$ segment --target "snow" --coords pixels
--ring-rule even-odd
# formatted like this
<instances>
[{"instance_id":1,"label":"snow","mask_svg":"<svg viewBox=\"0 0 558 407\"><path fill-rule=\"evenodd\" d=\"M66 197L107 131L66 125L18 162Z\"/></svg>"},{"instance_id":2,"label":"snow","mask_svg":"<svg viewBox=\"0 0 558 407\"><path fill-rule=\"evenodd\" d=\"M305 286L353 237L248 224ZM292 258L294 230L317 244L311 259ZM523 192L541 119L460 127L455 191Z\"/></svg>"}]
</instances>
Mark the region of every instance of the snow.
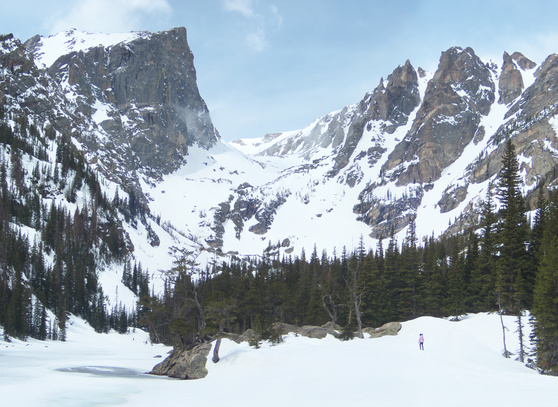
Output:
<instances>
[{"instance_id":1,"label":"snow","mask_svg":"<svg viewBox=\"0 0 558 407\"><path fill-rule=\"evenodd\" d=\"M129 42L143 35L144 36L149 34L140 32L118 33L112 33L108 34L102 33L92 33L71 30L41 38L40 53L35 55L38 66L50 67L60 56L73 52L84 51L92 47L102 45L108 48L109 47L122 42Z\"/></svg>"},{"instance_id":2,"label":"snow","mask_svg":"<svg viewBox=\"0 0 558 407\"><path fill-rule=\"evenodd\" d=\"M106 104L104 104L98 100L96 100L94 105L93 106L94 112L92 117L95 123L100 124L104 121L109 120L109 118L108 113L111 109L110 105Z\"/></svg>"},{"instance_id":3,"label":"snow","mask_svg":"<svg viewBox=\"0 0 558 407\"><path fill-rule=\"evenodd\" d=\"M224 339L221 346L219 363L207 362L209 376L193 382L143 375L161 360L171 348L147 343L147 334L139 330L128 334L97 334L79 319L71 318L66 342L14 341L9 344L0 340L0 391L3 405L40 406L142 406L186 404L212 406L225 403L231 407L250 405L280 406L291 405L327 406L354 405L452 407L480 405L516 407L530 405L555 407L558 394L558 378L540 375L515 360L502 358L502 330L498 314L472 314L457 322L425 316L405 323L397 336L359 339L343 342L329 336L323 340L287 335L283 343L273 346L266 342L258 349ZM515 353L518 347L515 317L505 317L507 348ZM418 333L425 335L425 351L418 350Z\"/></svg>"}]
</instances>

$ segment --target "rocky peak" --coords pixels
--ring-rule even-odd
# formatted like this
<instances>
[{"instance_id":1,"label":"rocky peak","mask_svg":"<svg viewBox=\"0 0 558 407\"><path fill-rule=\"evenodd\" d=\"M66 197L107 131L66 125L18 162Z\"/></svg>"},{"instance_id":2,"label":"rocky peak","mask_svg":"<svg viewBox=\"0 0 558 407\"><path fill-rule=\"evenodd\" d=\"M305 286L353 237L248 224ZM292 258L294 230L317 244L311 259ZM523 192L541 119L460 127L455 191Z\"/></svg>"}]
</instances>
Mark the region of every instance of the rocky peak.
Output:
<instances>
[{"instance_id":1,"label":"rocky peak","mask_svg":"<svg viewBox=\"0 0 558 407\"><path fill-rule=\"evenodd\" d=\"M383 79L375 90L367 95L359 104L355 116L356 120L351 121L345 141L335 159L335 164L330 174L332 177L348 164L349 160L362 136L366 126L372 121L383 121L382 129L388 133L392 133L399 127L407 123L410 113L420 104L420 96L418 88L418 77L416 72L408 59L403 66L399 66L388 77L386 86Z\"/></svg>"},{"instance_id":2,"label":"rocky peak","mask_svg":"<svg viewBox=\"0 0 558 407\"><path fill-rule=\"evenodd\" d=\"M506 114L506 119L511 117L518 112L523 126L527 124L538 116L547 116L555 114L556 108L558 105L558 93L555 91L558 80L558 54L552 54L539 66L534 74L537 79L530 87L526 89L517 101ZM497 133L496 137L501 136L502 132L506 132L506 125Z\"/></svg>"},{"instance_id":3,"label":"rocky peak","mask_svg":"<svg viewBox=\"0 0 558 407\"><path fill-rule=\"evenodd\" d=\"M514 62L513 58L506 52L504 52L502 70L499 80L499 92L500 96L498 103L507 105L518 97L522 93L524 86L522 75Z\"/></svg>"},{"instance_id":4,"label":"rocky peak","mask_svg":"<svg viewBox=\"0 0 558 407\"><path fill-rule=\"evenodd\" d=\"M77 111L92 119L100 131L105 133L108 137L95 136L99 131L91 131L90 135L79 140L93 155L100 147L117 152L117 157L110 157L111 162L120 159L119 166L122 176L138 170L156 177L174 170L183 164L189 147L195 144L207 148L215 144L219 136L212 124L207 106L198 92L193 57L186 39L186 29L182 27L158 33L137 35L131 39L106 46L100 45L72 51L59 57L48 69L75 97ZM42 52L40 39L35 38L26 43L27 47L37 53ZM108 172L113 172L114 164L107 165Z\"/></svg>"},{"instance_id":5,"label":"rocky peak","mask_svg":"<svg viewBox=\"0 0 558 407\"><path fill-rule=\"evenodd\" d=\"M30 73L34 68L33 62L19 40L14 38L12 34L0 36L0 45L1 49L0 56L0 66L1 66L13 72L13 71L17 70L24 73Z\"/></svg>"},{"instance_id":6,"label":"rocky peak","mask_svg":"<svg viewBox=\"0 0 558 407\"><path fill-rule=\"evenodd\" d=\"M514 52L511 56L511 57L519 66L522 70L530 70L536 67L536 63L532 61L519 52Z\"/></svg>"},{"instance_id":7,"label":"rocky peak","mask_svg":"<svg viewBox=\"0 0 558 407\"><path fill-rule=\"evenodd\" d=\"M37 115L35 119L44 128L59 129L70 122L66 119L68 102L52 77L44 70L37 68L34 62L33 54L28 51L21 42L10 34L0 38L0 100L2 104L0 111L9 112L14 116L25 115Z\"/></svg>"},{"instance_id":8,"label":"rocky peak","mask_svg":"<svg viewBox=\"0 0 558 407\"><path fill-rule=\"evenodd\" d=\"M361 104L366 111L366 117L370 120L380 120L390 122L386 128L387 133L392 133L399 126L406 123L409 115L416 107L420 102L420 95L418 89L418 78L415 70L408 59L403 66L399 66L388 77L387 84L384 88L384 82L382 78L379 85L374 92L362 101Z\"/></svg>"},{"instance_id":9,"label":"rocky peak","mask_svg":"<svg viewBox=\"0 0 558 407\"><path fill-rule=\"evenodd\" d=\"M542 179L548 178L554 179L553 173L558 164L555 152L558 148L558 143L555 130L552 122L558 113L558 95L555 90L558 86L558 55L552 54L538 68L534 74L536 78L535 82L522 92L505 115L506 122L501 125L491 138L491 144L498 147L479 162L472 163L473 182L481 182L498 173L506 139L512 137L518 156L530 157L530 162L522 162L520 170L524 175L524 179L527 186L534 186ZM529 69L533 69L534 64L524 63ZM526 61L519 57L513 61Z\"/></svg>"},{"instance_id":10,"label":"rocky peak","mask_svg":"<svg viewBox=\"0 0 558 407\"><path fill-rule=\"evenodd\" d=\"M398 185L407 185L411 183L429 183L439 178L443 170L460 156L464 148L473 138L478 130L481 116L487 115L494 100L495 88L489 68L477 57L471 48L462 49L455 47L442 53L437 71L429 82L423 100L411 129L404 140L394 149L383 168L386 173L391 172L391 178L396 179Z\"/></svg>"},{"instance_id":11,"label":"rocky peak","mask_svg":"<svg viewBox=\"0 0 558 407\"><path fill-rule=\"evenodd\" d=\"M518 52L514 52L511 56L506 52L504 52L502 69L499 80L499 89L500 97L498 101L499 104L508 104L515 100L524 91L524 84L521 70L525 71L533 69L536 65L535 63L527 58L522 54Z\"/></svg>"},{"instance_id":12,"label":"rocky peak","mask_svg":"<svg viewBox=\"0 0 558 407\"><path fill-rule=\"evenodd\" d=\"M262 141L262 145L271 144L262 148L259 154L266 155L286 155L295 153L308 160L317 158L314 154L321 149L329 149L334 156L335 164L329 175L334 176L346 166L364 132L371 121L377 121L382 122L382 130L391 134L398 127L407 123L409 115L420 104L420 95L418 89L418 75L408 59L405 64L395 69L388 77L386 81L382 78L376 89L368 94L357 104L349 106L320 118L304 129L288 134L272 134L265 137ZM242 142L236 142L239 146Z\"/></svg>"}]
</instances>

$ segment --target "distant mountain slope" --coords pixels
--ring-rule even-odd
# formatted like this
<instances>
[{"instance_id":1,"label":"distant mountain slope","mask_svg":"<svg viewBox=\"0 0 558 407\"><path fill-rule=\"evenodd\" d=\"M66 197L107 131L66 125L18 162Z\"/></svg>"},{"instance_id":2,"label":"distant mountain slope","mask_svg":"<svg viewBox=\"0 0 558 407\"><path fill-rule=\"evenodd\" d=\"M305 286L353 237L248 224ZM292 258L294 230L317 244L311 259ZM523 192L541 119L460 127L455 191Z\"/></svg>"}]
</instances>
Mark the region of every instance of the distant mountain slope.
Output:
<instances>
[{"instance_id":1,"label":"distant mountain slope","mask_svg":"<svg viewBox=\"0 0 558 407\"><path fill-rule=\"evenodd\" d=\"M355 225L355 219L369 226L364 234L375 238L388 237L392 230L397 233L415 220L420 236L439 235L456 221L453 231L462 230L478 218L479 202L485 198L489 184L497 178L504 139L509 136L517 146L527 193L531 192L541 180L546 179L547 184L555 182L554 168L557 162L555 125L556 95L552 90L556 85L555 55L551 55L540 67L519 53L505 54L501 68L494 61L483 61L469 48L454 47L442 53L437 71L430 74L414 67L408 62L398 68L372 92L366 95L361 102L318 119L303 130L269 135L258 141L241 139L230 144L255 157L296 157L303 163L300 167L320 179L308 192L305 206L319 206L327 199L312 193L318 189L334 191L342 190L343 200L349 199L342 213L331 206L328 212L338 222L326 221L334 229L350 228L355 233L364 232ZM273 225L267 235L273 235ZM333 247L325 243L321 247Z\"/></svg>"}]
</instances>

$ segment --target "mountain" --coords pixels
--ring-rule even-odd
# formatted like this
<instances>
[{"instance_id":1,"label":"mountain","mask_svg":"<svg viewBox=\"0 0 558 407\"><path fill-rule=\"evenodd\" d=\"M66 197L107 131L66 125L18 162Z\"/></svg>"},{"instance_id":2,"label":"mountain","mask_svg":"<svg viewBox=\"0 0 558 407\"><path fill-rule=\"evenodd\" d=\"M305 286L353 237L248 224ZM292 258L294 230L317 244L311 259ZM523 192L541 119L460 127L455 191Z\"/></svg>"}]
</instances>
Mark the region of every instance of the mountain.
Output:
<instances>
[{"instance_id":1,"label":"mountain","mask_svg":"<svg viewBox=\"0 0 558 407\"><path fill-rule=\"evenodd\" d=\"M299 255L317 250L332 253L355 247L361 239L368 248L393 234L401 238L413 222L419 237L462 232L478 224L480 205L497 179L506 138L516 144L527 201L533 209L538 183L555 186L557 157L556 118L558 103L558 55L551 55L539 65L519 53L504 53L502 63L482 60L471 48L454 47L442 52L436 72L427 72L406 60L357 103L317 119L303 129L267 135L257 140L223 141L211 121L210 113L197 88L195 67L184 27L156 33L94 34L71 31L47 37L36 36L23 43L7 34L0 38L0 78L3 203L1 214L5 242L20 242L23 261L12 260L1 279L12 300L14 280L23 287L32 278L25 268L35 251L52 279L73 274L77 260L92 259L85 274L70 283L88 291L90 303L107 298L109 307L134 307L138 292L145 289L136 277L161 292L168 277L165 273L181 253L191 252L201 269L215 262L234 257ZM86 303L78 303L77 296L68 299L72 312L86 312ZM85 241L83 248L69 254L70 242ZM59 314L67 311L50 298ZM69 294L69 283L56 286Z\"/></svg>"},{"instance_id":2,"label":"mountain","mask_svg":"<svg viewBox=\"0 0 558 407\"><path fill-rule=\"evenodd\" d=\"M272 157L297 158L303 164L282 174L287 177L304 170L308 173L308 182L302 203L314 208L313 213L338 232L342 225L377 239L404 231L411 222L416 222L418 234L423 237L461 231L476 224L480 211L479 205L497 178L505 139L510 138L516 146L525 187L524 193L530 197L541 180L552 186L555 182L556 148L557 144L555 123L556 107L556 55L550 55L539 67L520 53L504 54L501 67L492 61L482 61L471 48L454 47L442 53L437 70L433 74L413 67L409 61L399 67L358 103L320 118L300 131L268 135L260 140L240 140L233 143L236 147L261 159ZM275 207L279 218L287 203L281 203ZM289 194L289 200L296 201L301 191ZM367 225L366 231L353 226L359 222ZM268 225L270 235L276 226ZM336 243L338 248L343 244L339 239ZM339 224L332 219L344 219ZM291 186L299 183L287 181ZM304 224L305 231L311 222ZM317 236L323 237L321 229Z\"/></svg>"}]
</instances>

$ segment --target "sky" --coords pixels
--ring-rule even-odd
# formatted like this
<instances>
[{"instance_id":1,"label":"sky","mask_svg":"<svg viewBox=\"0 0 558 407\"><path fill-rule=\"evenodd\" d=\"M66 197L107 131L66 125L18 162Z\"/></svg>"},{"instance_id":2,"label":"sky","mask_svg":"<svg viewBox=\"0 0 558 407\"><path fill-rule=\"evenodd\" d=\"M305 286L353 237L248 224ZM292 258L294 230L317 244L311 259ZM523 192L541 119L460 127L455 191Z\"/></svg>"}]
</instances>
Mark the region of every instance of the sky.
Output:
<instances>
[{"instance_id":1,"label":"sky","mask_svg":"<svg viewBox=\"0 0 558 407\"><path fill-rule=\"evenodd\" d=\"M519 51L537 63L558 50L558 25L554 22L558 11L558 2L549 0L496 0L152 0L21 0L4 2L0 16L0 33L12 33L23 42L36 34L47 36L71 28L96 33L139 31L155 32L181 26L186 27L189 45L193 53L200 93L209 108L213 122L224 140L262 137L268 133L301 129L321 116L358 102L394 70L408 59L414 65L434 72L442 52L453 46L472 47L478 55L501 64L503 52Z\"/></svg>"}]
</instances>

